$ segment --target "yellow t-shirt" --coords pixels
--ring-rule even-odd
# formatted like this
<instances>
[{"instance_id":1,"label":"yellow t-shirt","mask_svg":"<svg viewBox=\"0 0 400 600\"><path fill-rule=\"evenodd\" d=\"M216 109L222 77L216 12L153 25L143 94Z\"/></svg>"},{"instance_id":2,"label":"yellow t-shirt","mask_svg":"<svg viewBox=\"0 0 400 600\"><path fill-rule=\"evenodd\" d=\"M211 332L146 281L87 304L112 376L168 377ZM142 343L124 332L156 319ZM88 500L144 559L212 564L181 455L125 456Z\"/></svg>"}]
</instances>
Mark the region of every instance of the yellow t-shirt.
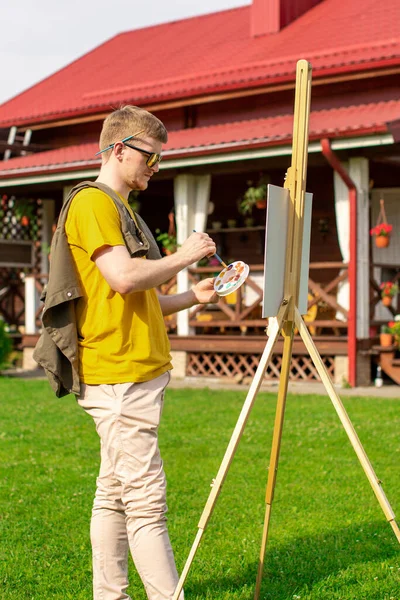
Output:
<instances>
[{"instance_id":1,"label":"yellow t-shirt","mask_svg":"<svg viewBox=\"0 0 400 600\"><path fill-rule=\"evenodd\" d=\"M112 199L103 192L93 188L86 188L78 193L73 200L69 209L65 227L69 244L81 283L84 295L77 301L76 310L78 334L80 379L83 383L95 385L145 381L155 378L172 368L169 343L159 301L155 289L125 294L120 294L112 290L91 258L96 250L104 245L115 246L124 244L118 211ZM126 200L120 196L133 218L133 214Z\"/></svg>"}]
</instances>

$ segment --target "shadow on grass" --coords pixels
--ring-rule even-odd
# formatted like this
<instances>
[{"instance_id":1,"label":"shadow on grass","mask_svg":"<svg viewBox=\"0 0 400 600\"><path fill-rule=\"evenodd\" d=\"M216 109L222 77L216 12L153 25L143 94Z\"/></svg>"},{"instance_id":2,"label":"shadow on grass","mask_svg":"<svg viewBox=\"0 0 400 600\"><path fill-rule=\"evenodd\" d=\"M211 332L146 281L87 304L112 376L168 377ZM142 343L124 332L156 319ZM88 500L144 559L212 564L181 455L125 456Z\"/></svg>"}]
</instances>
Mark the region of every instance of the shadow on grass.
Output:
<instances>
[{"instance_id":1,"label":"shadow on grass","mask_svg":"<svg viewBox=\"0 0 400 600\"><path fill-rule=\"evenodd\" d=\"M282 545L268 544L265 558L263 580L260 597L264 600L289 600L301 589L306 589L311 592L313 587L320 582L330 579L330 586L334 585L333 578L341 572L356 564L376 563L398 556L398 544L389 524L381 521L360 525L355 525L336 531L314 536L294 539L290 544ZM199 583L190 582L190 574L185 589L189 597L198 598L215 598L218 592L224 599L229 592L235 593L235 598L253 598L258 562L243 564L243 556L238 555L235 568L231 562L228 574L220 576L211 572L209 580L202 578ZM371 596L371 600L381 600L381 596ZM223 555L219 562L223 564ZM325 593L329 593L328 588Z\"/></svg>"}]
</instances>

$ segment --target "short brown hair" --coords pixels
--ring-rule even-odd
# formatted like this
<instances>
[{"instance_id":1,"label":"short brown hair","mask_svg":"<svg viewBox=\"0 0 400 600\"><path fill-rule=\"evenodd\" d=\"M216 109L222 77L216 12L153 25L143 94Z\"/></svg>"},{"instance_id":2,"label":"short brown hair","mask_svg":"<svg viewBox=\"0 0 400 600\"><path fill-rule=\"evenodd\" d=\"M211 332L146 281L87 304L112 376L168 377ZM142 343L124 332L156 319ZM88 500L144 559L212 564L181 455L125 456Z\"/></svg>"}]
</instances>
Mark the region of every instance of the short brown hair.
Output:
<instances>
[{"instance_id":1,"label":"short brown hair","mask_svg":"<svg viewBox=\"0 0 400 600\"><path fill-rule=\"evenodd\" d=\"M168 139L168 133L163 123L151 113L139 107L128 105L120 108L114 111L104 120L99 142L99 149L102 150L116 142L136 133L141 132L150 137L152 137L165 144Z\"/></svg>"}]
</instances>

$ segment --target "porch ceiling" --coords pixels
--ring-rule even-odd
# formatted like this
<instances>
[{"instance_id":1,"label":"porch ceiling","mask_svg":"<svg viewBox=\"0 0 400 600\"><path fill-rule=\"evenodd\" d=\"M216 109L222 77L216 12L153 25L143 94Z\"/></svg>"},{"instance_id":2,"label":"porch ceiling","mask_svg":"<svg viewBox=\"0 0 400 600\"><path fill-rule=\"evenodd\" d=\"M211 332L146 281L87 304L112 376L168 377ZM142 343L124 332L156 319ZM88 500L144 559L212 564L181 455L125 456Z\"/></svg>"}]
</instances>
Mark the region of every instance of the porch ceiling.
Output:
<instances>
[{"instance_id":1,"label":"porch ceiling","mask_svg":"<svg viewBox=\"0 0 400 600\"><path fill-rule=\"evenodd\" d=\"M281 154L283 146L290 145L293 125L293 114L287 114L279 116L220 124L176 131L171 131L163 155L164 160L161 166L166 169L177 166L176 160L194 157L208 157L207 163L218 162L221 155L231 153L232 160L240 160L244 150L255 155L262 149L269 149L268 155ZM345 138L352 138L352 147L356 148L365 146L365 136L370 136L372 146L374 137L378 134L387 134L387 143L393 143L390 124L400 120L400 100L386 102L381 102L316 111L312 111L310 118L310 142L318 140L322 137L328 137L340 143ZM65 174L77 171L84 172L100 168L101 158L94 156L99 147L94 143L90 143L59 148L52 150L9 159L0 163L0 179L4 188L4 181L36 175Z\"/></svg>"}]
</instances>

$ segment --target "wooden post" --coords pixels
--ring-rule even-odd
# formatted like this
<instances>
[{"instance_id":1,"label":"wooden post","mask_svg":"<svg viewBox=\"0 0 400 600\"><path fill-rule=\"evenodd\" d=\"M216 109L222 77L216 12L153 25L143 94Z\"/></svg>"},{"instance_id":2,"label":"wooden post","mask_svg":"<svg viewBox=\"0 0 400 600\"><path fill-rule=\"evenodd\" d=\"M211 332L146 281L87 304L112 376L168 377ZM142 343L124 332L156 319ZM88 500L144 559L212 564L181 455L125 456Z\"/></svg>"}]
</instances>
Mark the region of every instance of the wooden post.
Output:
<instances>
[{"instance_id":1,"label":"wooden post","mask_svg":"<svg viewBox=\"0 0 400 600\"><path fill-rule=\"evenodd\" d=\"M191 233L190 225L192 220L195 189L195 177L192 175L177 175L174 181L175 210L175 214L177 233L177 243L182 244ZM177 333L181 336L188 336L190 333L189 320L189 310L184 310L177 313ZM177 293L185 292L190 289L188 268L181 270L177 275Z\"/></svg>"},{"instance_id":2,"label":"wooden post","mask_svg":"<svg viewBox=\"0 0 400 600\"><path fill-rule=\"evenodd\" d=\"M36 314L38 310L39 304L39 298L35 283L35 276L31 275L27 275L25 278L25 334L33 334L37 333L36 320Z\"/></svg>"}]
</instances>

